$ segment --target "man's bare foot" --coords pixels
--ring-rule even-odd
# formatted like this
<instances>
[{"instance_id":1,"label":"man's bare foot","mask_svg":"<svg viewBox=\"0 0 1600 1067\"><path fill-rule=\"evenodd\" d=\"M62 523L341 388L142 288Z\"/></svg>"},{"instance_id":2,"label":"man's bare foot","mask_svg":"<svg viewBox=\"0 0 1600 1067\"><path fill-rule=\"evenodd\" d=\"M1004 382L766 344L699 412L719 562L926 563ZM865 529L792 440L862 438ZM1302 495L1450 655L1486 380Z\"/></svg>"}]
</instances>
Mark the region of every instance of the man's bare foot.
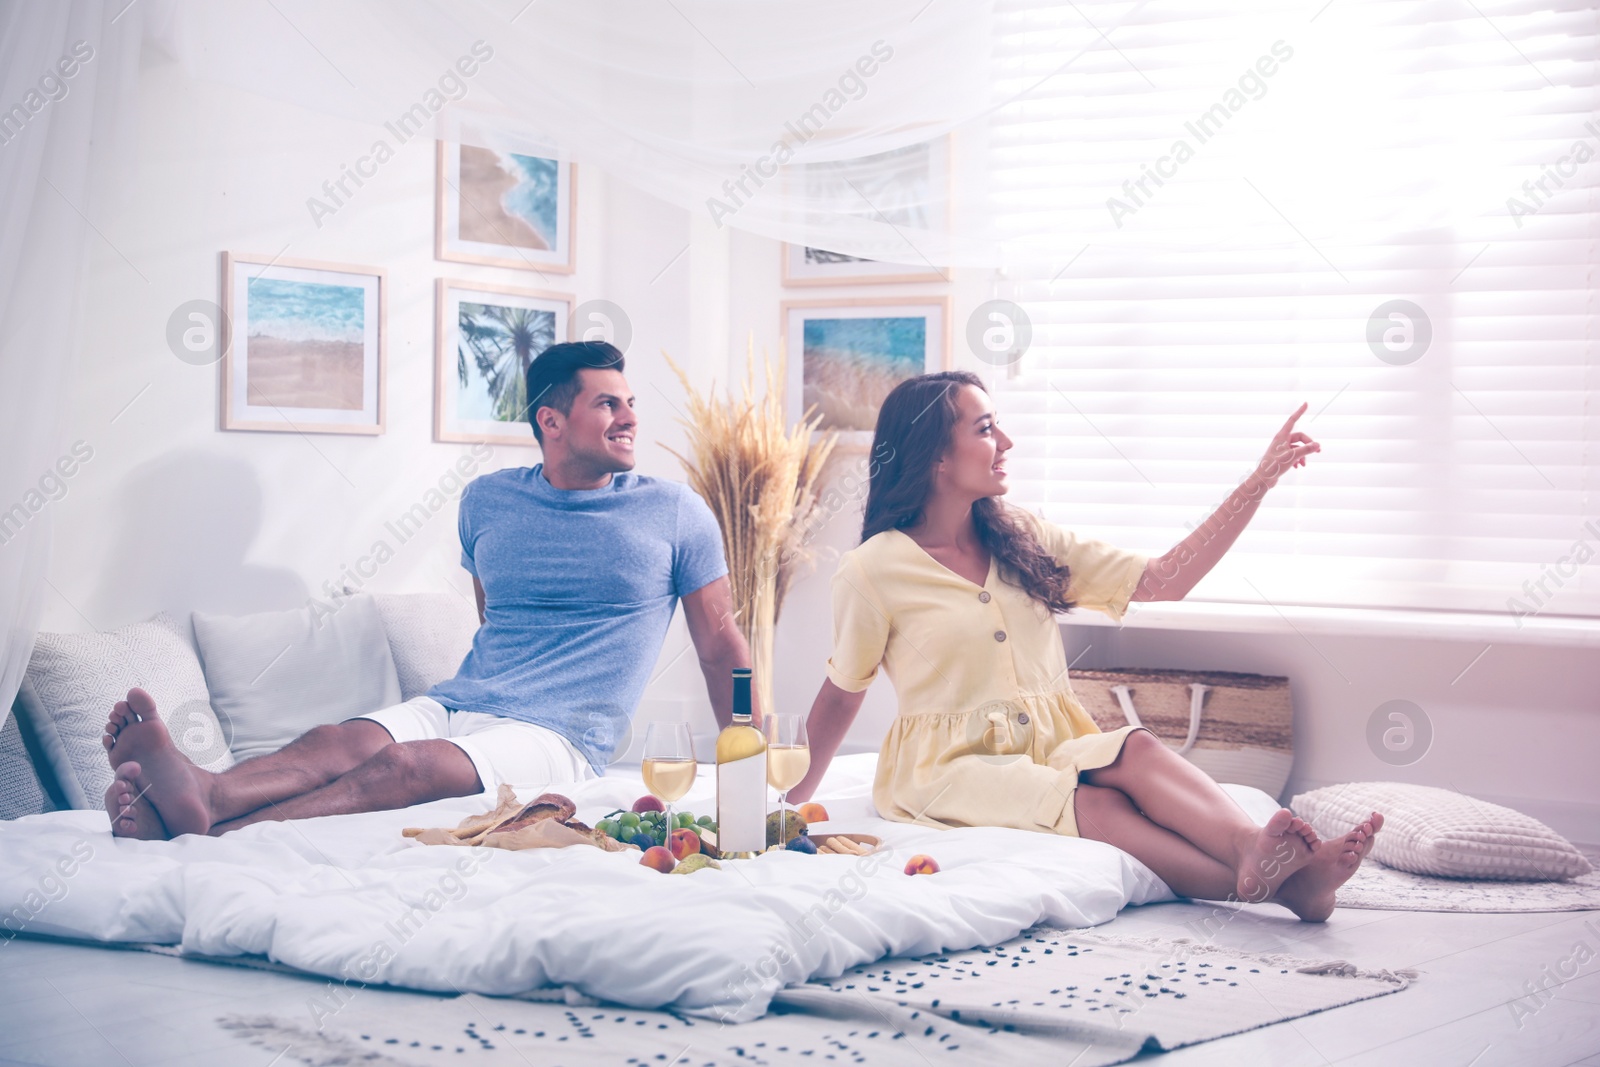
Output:
<instances>
[{"instance_id":1,"label":"man's bare foot","mask_svg":"<svg viewBox=\"0 0 1600 1067\"><path fill-rule=\"evenodd\" d=\"M123 728L129 724L138 721L139 716L132 709L128 698L116 702L110 715L102 737L102 744L107 750L111 765L114 769L130 757L125 751L119 754L114 745ZM131 698L136 693L140 694L140 706L147 704L154 712L154 700L144 690L135 688L128 693Z\"/></svg>"},{"instance_id":2,"label":"man's bare foot","mask_svg":"<svg viewBox=\"0 0 1600 1067\"><path fill-rule=\"evenodd\" d=\"M105 794L105 804L114 836L146 840L164 840L172 837L158 813L141 792L138 780L141 768L137 762L126 758L119 767L112 783Z\"/></svg>"},{"instance_id":3,"label":"man's bare foot","mask_svg":"<svg viewBox=\"0 0 1600 1067\"><path fill-rule=\"evenodd\" d=\"M209 777L177 749L158 713L153 699L143 689L135 688L113 710L106 737L108 753L113 767L120 769L130 763L137 763L139 768L132 779L139 787L134 792L151 805L170 836L192 833L204 834L210 829L212 821L206 788ZM148 819L143 822L147 830L152 824Z\"/></svg>"},{"instance_id":4,"label":"man's bare foot","mask_svg":"<svg viewBox=\"0 0 1600 1067\"><path fill-rule=\"evenodd\" d=\"M1266 825L1260 828L1243 851L1237 870L1236 892L1241 900L1256 902L1270 900L1286 880L1309 863L1319 842L1310 825L1285 808L1276 811Z\"/></svg>"}]
</instances>

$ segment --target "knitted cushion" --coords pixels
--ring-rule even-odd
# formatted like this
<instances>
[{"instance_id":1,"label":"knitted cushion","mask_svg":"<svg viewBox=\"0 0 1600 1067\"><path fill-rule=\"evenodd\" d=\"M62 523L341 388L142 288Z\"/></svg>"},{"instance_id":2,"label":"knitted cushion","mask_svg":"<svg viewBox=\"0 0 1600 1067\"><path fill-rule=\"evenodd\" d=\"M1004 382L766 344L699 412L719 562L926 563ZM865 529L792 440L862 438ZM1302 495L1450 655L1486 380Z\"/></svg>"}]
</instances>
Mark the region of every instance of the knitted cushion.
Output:
<instances>
[{"instance_id":1,"label":"knitted cushion","mask_svg":"<svg viewBox=\"0 0 1600 1067\"><path fill-rule=\"evenodd\" d=\"M1376 838L1370 858L1390 867L1418 874L1465 878L1537 881L1567 879L1590 873L1594 868L1571 843L1544 824L1522 813L1447 789L1395 782L1359 782L1331 786L1295 796L1289 806L1325 839L1342 835L1377 810L1386 820Z\"/></svg>"},{"instance_id":2,"label":"knitted cushion","mask_svg":"<svg viewBox=\"0 0 1600 1067\"><path fill-rule=\"evenodd\" d=\"M24 744L16 714L9 714L0 728L0 819L12 819L53 810L39 773Z\"/></svg>"},{"instance_id":3,"label":"knitted cushion","mask_svg":"<svg viewBox=\"0 0 1600 1067\"><path fill-rule=\"evenodd\" d=\"M471 648L478 625L475 608L455 595L440 593L394 594L371 594L386 634L399 679L402 701L424 694L436 684L454 677Z\"/></svg>"},{"instance_id":4,"label":"knitted cushion","mask_svg":"<svg viewBox=\"0 0 1600 1067\"><path fill-rule=\"evenodd\" d=\"M101 808L113 775L101 738L112 707L132 686L142 687L152 695L177 747L199 766L217 772L233 765L228 739L211 705L197 656L170 617L162 613L147 621L112 631L96 633L39 633L17 707L26 716L68 804L79 809Z\"/></svg>"}]
</instances>

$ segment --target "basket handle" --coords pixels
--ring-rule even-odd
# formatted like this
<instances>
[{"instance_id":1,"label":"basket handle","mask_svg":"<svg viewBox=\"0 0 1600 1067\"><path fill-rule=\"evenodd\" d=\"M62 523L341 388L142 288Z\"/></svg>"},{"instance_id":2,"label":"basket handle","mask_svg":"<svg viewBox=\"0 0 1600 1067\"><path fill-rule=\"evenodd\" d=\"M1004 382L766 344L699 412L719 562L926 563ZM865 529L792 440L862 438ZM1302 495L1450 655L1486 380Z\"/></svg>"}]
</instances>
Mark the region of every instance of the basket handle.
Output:
<instances>
[{"instance_id":1,"label":"basket handle","mask_svg":"<svg viewBox=\"0 0 1600 1067\"><path fill-rule=\"evenodd\" d=\"M1196 741L1201 721L1204 697L1209 687L1199 683L1191 683L1190 719L1187 736L1181 747L1177 750L1179 755L1184 755L1192 748ZM1132 703L1129 687L1125 685L1117 685L1110 688L1116 696L1129 725L1140 727L1142 723Z\"/></svg>"}]
</instances>

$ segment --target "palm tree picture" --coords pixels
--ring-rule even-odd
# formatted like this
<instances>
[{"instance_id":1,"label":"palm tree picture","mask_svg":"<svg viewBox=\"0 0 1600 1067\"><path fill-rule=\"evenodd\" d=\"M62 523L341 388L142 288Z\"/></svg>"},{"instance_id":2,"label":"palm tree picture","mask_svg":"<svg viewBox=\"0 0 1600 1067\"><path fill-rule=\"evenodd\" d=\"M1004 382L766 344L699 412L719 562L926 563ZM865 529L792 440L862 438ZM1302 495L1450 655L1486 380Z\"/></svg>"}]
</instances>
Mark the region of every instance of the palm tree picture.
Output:
<instances>
[{"instance_id":1,"label":"palm tree picture","mask_svg":"<svg viewBox=\"0 0 1600 1067\"><path fill-rule=\"evenodd\" d=\"M533 359L555 341L555 316L553 311L464 301L460 304L457 353L457 376L464 395L473 386L475 378L487 392L493 420L505 422L519 422L526 418L526 372Z\"/></svg>"},{"instance_id":2,"label":"palm tree picture","mask_svg":"<svg viewBox=\"0 0 1600 1067\"><path fill-rule=\"evenodd\" d=\"M571 294L438 279L435 360L435 441L535 446L528 420L526 373L533 360L555 342L568 339L574 299Z\"/></svg>"}]
</instances>

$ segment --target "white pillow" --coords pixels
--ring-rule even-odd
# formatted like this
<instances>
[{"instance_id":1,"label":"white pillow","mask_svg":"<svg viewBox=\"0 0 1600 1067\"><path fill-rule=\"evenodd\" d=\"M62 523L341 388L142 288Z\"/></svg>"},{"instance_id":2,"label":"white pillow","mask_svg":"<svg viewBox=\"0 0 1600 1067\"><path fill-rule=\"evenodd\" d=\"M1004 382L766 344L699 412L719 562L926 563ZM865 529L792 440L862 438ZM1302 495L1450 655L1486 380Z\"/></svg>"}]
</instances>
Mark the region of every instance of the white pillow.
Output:
<instances>
[{"instance_id":1,"label":"white pillow","mask_svg":"<svg viewBox=\"0 0 1600 1067\"><path fill-rule=\"evenodd\" d=\"M399 681L377 609L370 596L360 595L327 603L316 601L304 608L234 617L193 613L193 625L206 680L218 716L230 736L234 756L241 760L274 752L315 726L337 722L401 702Z\"/></svg>"},{"instance_id":2,"label":"white pillow","mask_svg":"<svg viewBox=\"0 0 1600 1067\"><path fill-rule=\"evenodd\" d=\"M379 594L371 594L385 631L398 676L402 701L424 694L436 684L454 677L471 648L478 626L475 607L454 595L441 593Z\"/></svg>"},{"instance_id":3,"label":"white pillow","mask_svg":"<svg viewBox=\"0 0 1600 1067\"><path fill-rule=\"evenodd\" d=\"M151 693L177 747L202 768L218 772L233 765L227 733L213 710L197 657L170 617L160 614L150 620L112 631L97 633L39 633L17 709L26 716L67 802L76 809L100 809L113 775L101 738L113 704L135 685Z\"/></svg>"},{"instance_id":4,"label":"white pillow","mask_svg":"<svg viewBox=\"0 0 1600 1067\"><path fill-rule=\"evenodd\" d=\"M1377 810L1386 820L1376 838L1371 857L1384 865L1417 874L1464 878L1536 881L1568 879L1592 872L1592 864L1566 839L1531 816L1447 789L1397 782L1361 782L1330 786L1295 796L1289 806L1325 839L1342 835Z\"/></svg>"}]
</instances>

